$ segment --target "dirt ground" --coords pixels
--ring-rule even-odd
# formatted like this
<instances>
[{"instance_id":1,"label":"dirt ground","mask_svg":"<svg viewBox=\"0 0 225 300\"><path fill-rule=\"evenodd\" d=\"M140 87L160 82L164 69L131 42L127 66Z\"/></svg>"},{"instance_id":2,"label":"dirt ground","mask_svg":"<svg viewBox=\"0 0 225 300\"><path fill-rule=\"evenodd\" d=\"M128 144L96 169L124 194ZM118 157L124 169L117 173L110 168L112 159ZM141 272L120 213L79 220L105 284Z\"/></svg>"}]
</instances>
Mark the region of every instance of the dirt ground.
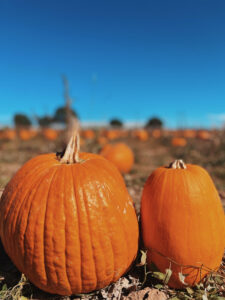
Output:
<instances>
[{"instance_id":1,"label":"dirt ground","mask_svg":"<svg viewBox=\"0 0 225 300\"><path fill-rule=\"evenodd\" d=\"M139 141L131 137L125 138L119 140L128 144L134 152L135 156L135 163L131 172L124 176L125 181L130 194L134 202L137 214L139 214L140 208L140 201L143 186L148 177L154 169L160 166L167 165L175 159L181 158L187 163L197 164L205 168L211 176L218 190L224 208L225 210L225 133L221 131L215 134L211 140L189 139L186 147L175 147L171 145L171 137L154 138L150 137L148 141L144 142ZM29 159L39 154L51 152L58 152L63 150L63 144L62 139L55 141L48 141L41 137L36 137L31 140L25 141L0 141L0 194L15 172ZM81 147L81 151L98 153L101 147L94 141L88 141ZM46 294L35 290L34 294L37 299L62 299L56 297L52 298ZM169 298L167 293L165 298L147 298L143 293L143 298L125 298L129 299L161 299ZM95 298L85 298L83 295L83 299L96 299L100 298L105 299L103 294ZM120 299L115 294L111 299ZM1 272L0 274L0 283L1 281ZM15 298L6 298L9 299L17 299Z\"/></svg>"}]
</instances>

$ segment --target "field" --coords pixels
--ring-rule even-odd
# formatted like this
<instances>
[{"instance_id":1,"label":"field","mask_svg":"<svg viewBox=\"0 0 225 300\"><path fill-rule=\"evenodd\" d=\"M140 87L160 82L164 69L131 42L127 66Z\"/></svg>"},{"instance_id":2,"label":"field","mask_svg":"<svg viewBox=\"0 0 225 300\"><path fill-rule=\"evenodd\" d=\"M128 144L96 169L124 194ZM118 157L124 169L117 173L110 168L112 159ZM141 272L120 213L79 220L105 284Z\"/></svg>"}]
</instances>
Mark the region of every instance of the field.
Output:
<instances>
[{"instance_id":1,"label":"field","mask_svg":"<svg viewBox=\"0 0 225 300\"><path fill-rule=\"evenodd\" d=\"M129 135L113 141L122 141L131 147L135 155L135 163L131 172L124 177L129 192L133 199L138 216L140 211L140 202L143 186L147 178L154 169L163 165L167 165L175 159L180 158L187 163L197 164L205 168L210 174L218 190L224 209L225 209L225 131L216 131L211 134L211 137L206 139L200 138L187 138L187 145L183 147L171 145L171 136L167 134L158 138L151 137L146 141L141 141ZM224 266L221 266L220 274L215 279L214 276L211 283L212 289L206 290L204 288L210 284L206 282L192 290L183 292L170 290L152 273L143 285L144 277L144 267L135 267L115 285L100 292L90 295L70 298L72 299L106 299L110 297L114 299L156 299L166 299L166 297L177 299L224 299L219 297L225 297L225 283L224 279L225 273ZM37 136L28 140L0 140L0 191L2 191L15 172L29 159L41 153L56 152L62 151L64 145L62 136L53 141L47 140L42 136ZM4 268L0 274L0 299L26 299L20 298L22 294L29 299L31 296L35 299L71 299L68 297L59 297L50 295L42 292L27 282L24 278L17 284L21 276L10 263L4 260ZM101 147L94 138L89 140L85 140L81 147L81 151L98 153ZM203 294L207 293L208 298L202 298ZM155 298L150 298L151 293L156 295ZM157 290L150 290L149 287L155 287ZM134 294L136 290L140 290L139 293Z\"/></svg>"}]
</instances>

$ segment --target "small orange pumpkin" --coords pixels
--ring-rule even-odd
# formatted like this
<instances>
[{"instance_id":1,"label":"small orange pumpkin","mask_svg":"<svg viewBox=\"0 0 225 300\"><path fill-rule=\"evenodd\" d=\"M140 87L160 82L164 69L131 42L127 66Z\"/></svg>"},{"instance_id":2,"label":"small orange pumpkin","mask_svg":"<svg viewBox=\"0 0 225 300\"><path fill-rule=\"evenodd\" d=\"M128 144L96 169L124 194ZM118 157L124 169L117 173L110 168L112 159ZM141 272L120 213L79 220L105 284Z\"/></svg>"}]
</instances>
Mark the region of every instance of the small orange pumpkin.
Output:
<instances>
[{"instance_id":1,"label":"small orange pumpkin","mask_svg":"<svg viewBox=\"0 0 225 300\"><path fill-rule=\"evenodd\" d=\"M171 268L172 272L171 278L168 285L175 288L180 288L186 285L193 285L198 282L208 273L210 269L214 270L218 269L224 252L225 240L225 221L224 214L220 199L215 187L208 173L202 168L196 165L186 164L181 160L177 160L168 167L161 167L155 170L149 177L144 187L142 196L141 205L142 234L145 247L148 249L147 258L148 263L154 262L161 272L165 272L165 270Z\"/></svg>"},{"instance_id":2,"label":"small orange pumpkin","mask_svg":"<svg viewBox=\"0 0 225 300\"><path fill-rule=\"evenodd\" d=\"M105 137L109 140L113 140L119 138L119 131L117 130L112 130L114 129L110 130L107 130L105 133Z\"/></svg>"},{"instance_id":3,"label":"small orange pumpkin","mask_svg":"<svg viewBox=\"0 0 225 300\"><path fill-rule=\"evenodd\" d=\"M4 129L1 133L1 138L7 140L14 140L16 137L16 131L13 129Z\"/></svg>"},{"instance_id":4,"label":"small orange pumpkin","mask_svg":"<svg viewBox=\"0 0 225 300\"><path fill-rule=\"evenodd\" d=\"M154 129L152 132L152 136L155 138L160 138L162 133L161 134L161 130L159 129Z\"/></svg>"},{"instance_id":5,"label":"small orange pumpkin","mask_svg":"<svg viewBox=\"0 0 225 300\"><path fill-rule=\"evenodd\" d=\"M186 146L187 142L188 141L184 138L180 137L175 137L173 138L172 138L171 142L172 146L178 147L182 147Z\"/></svg>"},{"instance_id":6,"label":"small orange pumpkin","mask_svg":"<svg viewBox=\"0 0 225 300\"><path fill-rule=\"evenodd\" d=\"M53 141L57 139L58 135L58 131L54 129L48 128L42 130L44 131L42 132L44 137L49 140L52 140Z\"/></svg>"},{"instance_id":7,"label":"small orange pumpkin","mask_svg":"<svg viewBox=\"0 0 225 300\"><path fill-rule=\"evenodd\" d=\"M88 130L83 130L82 133L83 138L86 139L90 140L95 138L95 132L91 129L86 129Z\"/></svg>"},{"instance_id":8,"label":"small orange pumpkin","mask_svg":"<svg viewBox=\"0 0 225 300\"><path fill-rule=\"evenodd\" d=\"M198 130L197 137L200 139L205 140L209 140L211 137L211 135L209 131L205 130L200 130L199 132Z\"/></svg>"},{"instance_id":9,"label":"small orange pumpkin","mask_svg":"<svg viewBox=\"0 0 225 300\"><path fill-rule=\"evenodd\" d=\"M123 143L117 143L113 145L109 144L106 144L102 149L100 153L103 156L110 161L114 163L121 173L129 173L134 163L134 156L133 152L130 148L130 147Z\"/></svg>"},{"instance_id":10,"label":"small orange pumpkin","mask_svg":"<svg viewBox=\"0 0 225 300\"><path fill-rule=\"evenodd\" d=\"M195 138L196 136L196 131L191 129L187 129L183 131L183 137L186 138Z\"/></svg>"},{"instance_id":11,"label":"small orange pumpkin","mask_svg":"<svg viewBox=\"0 0 225 300\"><path fill-rule=\"evenodd\" d=\"M31 139L31 137L32 137L30 132L29 129L20 129L18 132L19 138L24 141Z\"/></svg>"},{"instance_id":12,"label":"small orange pumpkin","mask_svg":"<svg viewBox=\"0 0 225 300\"><path fill-rule=\"evenodd\" d=\"M0 236L6 252L20 271L24 273L36 286L45 291L62 295L85 293L102 288L119 279L129 268L136 256L138 247L138 224L132 200L128 193L122 176L113 164L99 155L88 153L79 153L79 142L78 135L74 135L70 141L64 154L58 156L54 153L37 156L26 163L15 175L7 185L0 200Z\"/></svg>"},{"instance_id":13,"label":"small orange pumpkin","mask_svg":"<svg viewBox=\"0 0 225 300\"><path fill-rule=\"evenodd\" d=\"M147 141L149 137L149 136L148 132L144 129L138 129L140 130L135 130L133 133L134 137L135 137L141 141Z\"/></svg>"}]
</instances>

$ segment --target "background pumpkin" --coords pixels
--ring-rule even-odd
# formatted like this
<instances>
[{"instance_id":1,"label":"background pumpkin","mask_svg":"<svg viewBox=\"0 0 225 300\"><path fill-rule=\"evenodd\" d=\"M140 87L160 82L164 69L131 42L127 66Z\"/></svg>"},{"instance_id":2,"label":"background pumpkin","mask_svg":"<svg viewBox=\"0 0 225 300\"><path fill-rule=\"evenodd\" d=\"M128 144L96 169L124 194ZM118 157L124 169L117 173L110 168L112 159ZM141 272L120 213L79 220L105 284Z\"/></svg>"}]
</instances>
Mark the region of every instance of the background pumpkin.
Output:
<instances>
[{"instance_id":1,"label":"background pumpkin","mask_svg":"<svg viewBox=\"0 0 225 300\"><path fill-rule=\"evenodd\" d=\"M195 138L196 136L196 130L192 129L186 129L188 130L184 130L183 133L184 138Z\"/></svg>"},{"instance_id":2,"label":"background pumpkin","mask_svg":"<svg viewBox=\"0 0 225 300\"><path fill-rule=\"evenodd\" d=\"M45 138L49 140L56 140L58 136L58 131L54 129L48 128L44 129L43 129L42 133Z\"/></svg>"},{"instance_id":3,"label":"background pumpkin","mask_svg":"<svg viewBox=\"0 0 225 300\"><path fill-rule=\"evenodd\" d=\"M109 140L113 140L119 138L119 131L114 129L115 130L111 129L113 130L107 130L105 133L105 137Z\"/></svg>"},{"instance_id":4,"label":"background pumpkin","mask_svg":"<svg viewBox=\"0 0 225 300\"><path fill-rule=\"evenodd\" d=\"M32 135L29 129L20 129L18 132L19 138L24 141L28 140L33 137L32 136Z\"/></svg>"},{"instance_id":5,"label":"background pumpkin","mask_svg":"<svg viewBox=\"0 0 225 300\"><path fill-rule=\"evenodd\" d=\"M137 138L138 140L143 141L147 141L149 137L149 135L147 131L148 130L142 129L137 129L139 130L135 130L133 133L133 136Z\"/></svg>"},{"instance_id":6,"label":"background pumpkin","mask_svg":"<svg viewBox=\"0 0 225 300\"><path fill-rule=\"evenodd\" d=\"M165 268L171 268L173 272L169 284L172 287L179 288L183 286L179 278L179 273L188 274L185 278L185 284L192 285L197 282L211 269L217 269L220 265L224 250L225 242L225 223L224 214L220 199L215 187L208 173L202 168L196 165L186 165L181 161L176 161L169 167L161 167L155 170L150 176L145 184L142 196L141 207L142 234L145 247L148 249L148 262L153 261L161 272L165 272ZM204 266L200 272L201 264L210 269L206 270ZM197 267L184 267L189 265ZM178 265L172 262L177 261Z\"/></svg>"},{"instance_id":7,"label":"background pumpkin","mask_svg":"<svg viewBox=\"0 0 225 300\"><path fill-rule=\"evenodd\" d=\"M13 129L5 129L1 131L0 138L3 139L8 140L12 140L16 139L16 131Z\"/></svg>"},{"instance_id":8,"label":"background pumpkin","mask_svg":"<svg viewBox=\"0 0 225 300\"><path fill-rule=\"evenodd\" d=\"M95 132L91 129L86 129L88 130L83 130L82 133L83 138L86 139L90 139L90 140L95 138Z\"/></svg>"},{"instance_id":9,"label":"background pumpkin","mask_svg":"<svg viewBox=\"0 0 225 300\"><path fill-rule=\"evenodd\" d=\"M187 142L188 141L184 138L180 137L175 137L173 138L172 138L171 142L172 146L178 147L182 147L186 146Z\"/></svg>"},{"instance_id":10,"label":"background pumpkin","mask_svg":"<svg viewBox=\"0 0 225 300\"><path fill-rule=\"evenodd\" d=\"M160 138L162 135L162 133L160 129L156 129L152 130L152 137L156 138Z\"/></svg>"},{"instance_id":11,"label":"background pumpkin","mask_svg":"<svg viewBox=\"0 0 225 300\"><path fill-rule=\"evenodd\" d=\"M25 274L36 286L48 292L66 295L89 292L104 287L118 279L122 274L128 270L137 253L138 243L138 224L132 200L129 195L122 177L114 165L99 155L87 153L79 153L78 138L73 136L62 158L53 154L40 155L30 160L19 170L6 187L0 202L0 233L2 242L7 253L19 270Z\"/></svg>"},{"instance_id":12,"label":"background pumpkin","mask_svg":"<svg viewBox=\"0 0 225 300\"><path fill-rule=\"evenodd\" d=\"M203 140L210 140L211 136L210 132L206 130L200 130L199 132L198 130L197 137Z\"/></svg>"},{"instance_id":13,"label":"background pumpkin","mask_svg":"<svg viewBox=\"0 0 225 300\"><path fill-rule=\"evenodd\" d=\"M134 156L133 152L130 147L123 143L117 143L115 144L106 144L102 149L100 153L103 156L108 160L112 162L118 168L121 173L129 173L134 163Z\"/></svg>"}]
</instances>

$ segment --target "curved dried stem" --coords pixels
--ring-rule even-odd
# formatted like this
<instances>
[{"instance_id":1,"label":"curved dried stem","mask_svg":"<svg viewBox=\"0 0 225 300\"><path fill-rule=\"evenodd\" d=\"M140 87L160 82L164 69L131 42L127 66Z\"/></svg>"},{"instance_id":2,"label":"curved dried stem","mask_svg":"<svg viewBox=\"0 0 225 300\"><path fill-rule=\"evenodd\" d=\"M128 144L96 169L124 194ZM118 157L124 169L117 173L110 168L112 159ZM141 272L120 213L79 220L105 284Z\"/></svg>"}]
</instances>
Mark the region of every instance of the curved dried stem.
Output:
<instances>
[{"instance_id":1,"label":"curved dried stem","mask_svg":"<svg viewBox=\"0 0 225 300\"><path fill-rule=\"evenodd\" d=\"M76 130L70 139L70 140L63 155L60 159L60 163L71 164L80 162L79 161L80 143L80 139L79 135L78 130Z\"/></svg>"},{"instance_id":2,"label":"curved dried stem","mask_svg":"<svg viewBox=\"0 0 225 300\"><path fill-rule=\"evenodd\" d=\"M187 169L187 167L183 160L181 159L177 159L179 160L176 160L169 165L169 168L176 169Z\"/></svg>"}]
</instances>

